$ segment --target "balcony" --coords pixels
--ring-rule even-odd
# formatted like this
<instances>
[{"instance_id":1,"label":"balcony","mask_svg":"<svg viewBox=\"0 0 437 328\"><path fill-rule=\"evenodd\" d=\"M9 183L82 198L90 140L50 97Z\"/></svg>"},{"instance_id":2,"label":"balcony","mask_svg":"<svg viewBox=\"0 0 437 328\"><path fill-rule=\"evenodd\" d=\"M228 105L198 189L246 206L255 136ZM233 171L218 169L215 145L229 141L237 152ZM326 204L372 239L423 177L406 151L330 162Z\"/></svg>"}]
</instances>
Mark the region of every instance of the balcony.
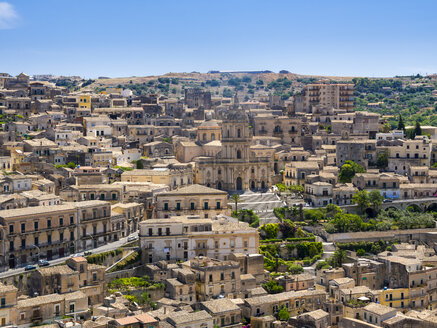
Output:
<instances>
[{"instance_id":1,"label":"balcony","mask_svg":"<svg viewBox=\"0 0 437 328\"><path fill-rule=\"evenodd\" d=\"M109 217L107 216L95 216L97 217L92 216L94 217L90 217L82 218L81 220L82 222L85 221L87 222L99 220L105 220L105 219L109 220Z\"/></svg>"},{"instance_id":2,"label":"balcony","mask_svg":"<svg viewBox=\"0 0 437 328\"><path fill-rule=\"evenodd\" d=\"M194 247L194 250L207 250L211 248L207 245L203 246L202 246L199 245L199 246Z\"/></svg>"}]
</instances>

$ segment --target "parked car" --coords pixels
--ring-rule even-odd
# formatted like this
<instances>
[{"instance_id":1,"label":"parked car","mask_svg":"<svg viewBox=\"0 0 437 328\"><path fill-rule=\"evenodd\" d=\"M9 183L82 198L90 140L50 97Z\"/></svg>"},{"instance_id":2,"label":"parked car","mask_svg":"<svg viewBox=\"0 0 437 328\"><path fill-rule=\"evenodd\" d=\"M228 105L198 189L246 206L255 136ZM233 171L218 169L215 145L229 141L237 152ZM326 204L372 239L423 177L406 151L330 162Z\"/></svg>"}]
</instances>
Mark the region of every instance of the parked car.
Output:
<instances>
[{"instance_id":1,"label":"parked car","mask_svg":"<svg viewBox=\"0 0 437 328\"><path fill-rule=\"evenodd\" d=\"M85 251L84 254L84 256L88 256L92 254L92 252L90 251Z\"/></svg>"},{"instance_id":2,"label":"parked car","mask_svg":"<svg viewBox=\"0 0 437 328\"><path fill-rule=\"evenodd\" d=\"M39 259L38 264L40 267L49 266L49 262L46 260L40 260Z\"/></svg>"},{"instance_id":3,"label":"parked car","mask_svg":"<svg viewBox=\"0 0 437 328\"><path fill-rule=\"evenodd\" d=\"M138 238L135 236L129 236L127 239L128 242L131 242L136 240Z\"/></svg>"},{"instance_id":4,"label":"parked car","mask_svg":"<svg viewBox=\"0 0 437 328\"><path fill-rule=\"evenodd\" d=\"M29 271L37 269L36 268L36 266L34 265L27 265L24 269L25 271Z\"/></svg>"},{"instance_id":5,"label":"parked car","mask_svg":"<svg viewBox=\"0 0 437 328\"><path fill-rule=\"evenodd\" d=\"M392 201L392 199L384 199L383 203L391 203Z\"/></svg>"}]
</instances>

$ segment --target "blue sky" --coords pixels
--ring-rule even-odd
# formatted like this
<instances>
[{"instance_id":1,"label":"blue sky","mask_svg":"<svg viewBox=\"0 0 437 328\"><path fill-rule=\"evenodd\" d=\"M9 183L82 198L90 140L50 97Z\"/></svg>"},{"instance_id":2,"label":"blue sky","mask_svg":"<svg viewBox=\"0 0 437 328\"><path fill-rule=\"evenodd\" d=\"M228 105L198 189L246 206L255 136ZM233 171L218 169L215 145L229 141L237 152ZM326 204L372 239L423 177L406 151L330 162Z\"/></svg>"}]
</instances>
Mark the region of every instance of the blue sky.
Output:
<instances>
[{"instance_id":1,"label":"blue sky","mask_svg":"<svg viewBox=\"0 0 437 328\"><path fill-rule=\"evenodd\" d=\"M437 0L394 1L390 0L342 1L218 0L133 1L90 0L0 0L0 71L15 75L22 71L31 74L51 73L61 75L79 75L87 78L101 76L142 76L175 72L222 70L268 70L277 71L284 69L301 74L352 76L385 76L437 73Z\"/></svg>"}]
</instances>

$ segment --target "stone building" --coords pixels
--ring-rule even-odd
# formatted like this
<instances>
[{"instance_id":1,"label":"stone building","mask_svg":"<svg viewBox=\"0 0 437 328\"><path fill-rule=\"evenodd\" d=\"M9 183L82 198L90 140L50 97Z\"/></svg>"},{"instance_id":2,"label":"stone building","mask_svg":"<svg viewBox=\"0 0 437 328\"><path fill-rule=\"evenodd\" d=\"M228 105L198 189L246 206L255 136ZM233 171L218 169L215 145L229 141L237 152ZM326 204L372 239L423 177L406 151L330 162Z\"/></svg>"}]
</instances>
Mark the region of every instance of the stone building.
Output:
<instances>
[{"instance_id":1,"label":"stone building","mask_svg":"<svg viewBox=\"0 0 437 328\"><path fill-rule=\"evenodd\" d=\"M214 325L220 327L230 327L234 328L241 327L241 311L240 307L230 300L225 298L226 299L221 299L206 301L200 303L200 307L210 314L213 318Z\"/></svg>"},{"instance_id":2,"label":"stone building","mask_svg":"<svg viewBox=\"0 0 437 328\"><path fill-rule=\"evenodd\" d=\"M250 146L252 138L247 115L245 113L238 104L238 100L235 96L234 104L232 108L228 113L222 124L222 142L221 150L216 156L212 157L203 156L196 159L196 182L200 184L226 191L235 191L264 189L269 187L271 183L272 167L269 157L256 157L254 153L250 150Z\"/></svg>"},{"instance_id":3,"label":"stone building","mask_svg":"<svg viewBox=\"0 0 437 328\"><path fill-rule=\"evenodd\" d=\"M199 88L188 88L186 89L185 90L185 96L184 101L188 108L193 108L202 107L206 109L210 109L212 105L211 100L211 94L209 91L205 91Z\"/></svg>"},{"instance_id":4,"label":"stone building","mask_svg":"<svg viewBox=\"0 0 437 328\"><path fill-rule=\"evenodd\" d=\"M29 292L32 296L36 294L38 295L63 294L75 292L81 290L88 298L88 303L93 304L102 303L105 289L105 271L106 267L101 265L89 264L85 258L81 257L73 257L66 260L67 265L62 265L50 267L41 267L31 273L29 280Z\"/></svg>"},{"instance_id":5,"label":"stone building","mask_svg":"<svg viewBox=\"0 0 437 328\"><path fill-rule=\"evenodd\" d=\"M145 262L156 262L160 260L178 260L182 259L187 260L195 256L206 256L218 259L228 259L232 253L245 253L254 254L258 253L259 239L259 235L256 229L249 227L247 223L234 221L233 218L223 217L210 218L206 219L198 216L180 216L167 219L152 219L146 220L140 223L140 245Z\"/></svg>"},{"instance_id":6,"label":"stone building","mask_svg":"<svg viewBox=\"0 0 437 328\"><path fill-rule=\"evenodd\" d=\"M365 168L375 163L377 159L376 150L376 140L366 139L361 140L357 139L344 139L337 142L336 162L338 166L342 166L347 160L351 160Z\"/></svg>"},{"instance_id":7,"label":"stone building","mask_svg":"<svg viewBox=\"0 0 437 328\"><path fill-rule=\"evenodd\" d=\"M212 218L220 214L228 214L227 198L228 194L223 191L195 184L186 187L182 187L172 191L157 194L156 199L155 214L156 218L168 218L173 216L194 215L198 215L202 218Z\"/></svg>"},{"instance_id":8,"label":"stone building","mask_svg":"<svg viewBox=\"0 0 437 328\"><path fill-rule=\"evenodd\" d=\"M354 95L354 84L324 84L320 83L318 84L309 84L305 86L301 97L303 98L301 104L295 108L296 112L302 111L305 112L311 112L313 107L320 106L326 108L342 109L348 111L353 111Z\"/></svg>"},{"instance_id":9,"label":"stone building","mask_svg":"<svg viewBox=\"0 0 437 328\"><path fill-rule=\"evenodd\" d=\"M233 298L238 297L241 287L240 270L238 262L228 260L222 261L202 256L200 256L183 263L182 266L190 269L197 275L196 284L196 292L197 302L219 297Z\"/></svg>"},{"instance_id":10,"label":"stone building","mask_svg":"<svg viewBox=\"0 0 437 328\"><path fill-rule=\"evenodd\" d=\"M2 238L5 242L0 245L0 263L3 268L13 268L19 265L36 262L39 258L46 258L50 260L54 258L62 257L82 249L106 243L110 234L109 223L111 210L108 202L95 200L76 203L65 203L61 205L49 206L41 206L3 210L0 214L0 223L3 227Z\"/></svg>"}]
</instances>

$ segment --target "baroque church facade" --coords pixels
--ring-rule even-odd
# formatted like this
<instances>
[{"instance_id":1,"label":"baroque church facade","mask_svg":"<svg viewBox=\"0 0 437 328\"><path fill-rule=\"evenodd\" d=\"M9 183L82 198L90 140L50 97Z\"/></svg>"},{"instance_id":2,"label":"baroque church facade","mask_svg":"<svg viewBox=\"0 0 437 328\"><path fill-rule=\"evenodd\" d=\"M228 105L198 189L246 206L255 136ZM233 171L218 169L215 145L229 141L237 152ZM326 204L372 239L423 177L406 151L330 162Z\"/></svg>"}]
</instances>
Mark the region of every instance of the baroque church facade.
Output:
<instances>
[{"instance_id":1,"label":"baroque church facade","mask_svg":"<svg viewBox=\"0 0 437 328\"><path fill-rule=\"evenodd\" d=\"M257 157L254 152L250 150L252 135L249 124L249 119L243 109L239 106L238 99L235 97L234 103L231 109L226 113L222 123L222 129L221 150L213 157L203 156L196 158L196 182L206 186L230 192L231 191L258 190L268 188L271 184L271 159L268 157Z\"/></svg>"}]
</instances>

